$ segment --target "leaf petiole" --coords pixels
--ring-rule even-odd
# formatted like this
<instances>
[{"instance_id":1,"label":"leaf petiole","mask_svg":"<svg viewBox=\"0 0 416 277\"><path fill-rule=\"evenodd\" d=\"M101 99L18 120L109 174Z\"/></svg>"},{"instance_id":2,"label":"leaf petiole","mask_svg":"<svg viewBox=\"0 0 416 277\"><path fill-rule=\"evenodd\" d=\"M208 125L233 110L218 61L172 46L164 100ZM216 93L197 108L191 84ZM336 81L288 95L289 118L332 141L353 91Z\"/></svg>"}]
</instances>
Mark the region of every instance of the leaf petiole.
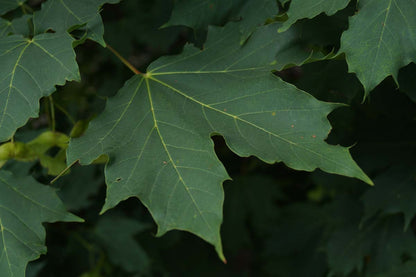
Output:
<instances>
[{"instance_id":1,"label":"leaf petiole","mask_svg":"<svg viewBox=\"0 0 416 277\"><path fill-rule=\"evenodd\" d=\"M62 176L73 166L79 161L77 160L76 160L69 165L58 175L49 183L52 184L54 183Z\"/></svg>"},{"instance_id":2,"label":"leaf petiole","mask_svg":"<svg viewBox=\"0 0 416 277\"><path fill-rule=\"evenodd\" d=\"M56 123L55 119L55 115L54 102L52 97L51 94L48 98L50 106L50 112L51 128L54 133L55 131Z\"/></svg>"},{"instance_id":3,"label":"leaf petiole","mask_svg":"<svg viewBox=\"0 0 416 277\"><path fill-rule=\"evenodd\" d=\"M113 48L110 45L106 44L106 48L110 50L120 61L130 69L133 73L138 74L136 75L142 74L139 70L135 68L132 64L123 57L122 57L120 53L119 53Z\"/></svg>"}]
</instances>

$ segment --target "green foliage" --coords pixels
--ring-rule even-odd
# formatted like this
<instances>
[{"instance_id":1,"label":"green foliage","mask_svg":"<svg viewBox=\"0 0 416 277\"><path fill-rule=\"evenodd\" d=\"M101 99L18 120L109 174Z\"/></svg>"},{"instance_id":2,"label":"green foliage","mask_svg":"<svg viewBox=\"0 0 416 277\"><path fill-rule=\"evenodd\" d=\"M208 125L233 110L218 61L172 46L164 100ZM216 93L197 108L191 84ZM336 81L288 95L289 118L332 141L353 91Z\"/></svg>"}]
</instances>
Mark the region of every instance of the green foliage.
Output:
<instances>
[{"instance_id":1,"label":"green foliage","mask_svg":"<svg viewBox=\"0 0 416 277\"><path fill-rule=\"evenodd\" d=\"M405 0L333 0L329 1L269 0L177 0L88 0L0 1L0 276L13 276L200 276L389 277L414 275L416 255L415 123L414 38L416 3Z\"/></svg>"},{"instance_id":2,"label":"green foliage","mask_svg":"<svg viewBox=\"0 0 416 277\"><path fill-rule=\"evenodd\" d=\"M75 0L67 1L63 0L61 1L49 1L43 4L41 10L35 13L33 22L35 35L49 29L59 33L62 33L76 29L84 25L85 37L96 41L105 47L105 43L103 38L104 30L101 18L99 14L99 9L103 4L108 3L116 4L119 0Z\"/></svg>"},{"instance_id":3,"label":"green foliage","mask_svg":"<svg viewBox=\"0 0 416 277\"><path fill-rule=\"evenodd\" d=\"M334 15L337 11L342 9L346 7L350 0L327 0L313 1L309 0L305 1L299 0L292 0L290 4L290 8L287 13L288 19L284 22L282 27L278 30L281 32L285 31L299 19L308 18L312 18L318 15L323 12L328 15Z\"/></svg>"},{"instance_id":4,"label":"green foliage","mask_svg":"<svg viewBox=\"0 0 416 277\"><path fill-rule=\"evenodd\" d=\"M0 42L0 92L0 141L4 141L10 139L13 135L16 129L26 123L29 117L34 117L38 116L39 102L39 98L50 95L54 90L56 85L63 85L68 80L80 80L77 64L75 60L75 53L72 47L73 38L68 33L56 34L46 34L40 34L30 39L24 38L19 35L14 35L3 37Z\"/></svg>"},{"instance_id":5,"label":"green foliage","mask_svg":"<svg viewBox=\"0 0 416 277\"><path fill-rule=\"evenodd\" d=\"M23 0L21 1L11 0L1 0L0 3L0 15L2 15L17 8L25 2L27 1Z\"/></svg>"},{"instance_id":6,"label":"green foliage","mask_svg":"<svg viewBox=\"0 0 416 277\"><path fill-rule=\"evenodd\" d=\"M363 85L365 89L366 95L384 79L388 76L393 76L397 83L399 69L413 61L415 61L414 56L416 49L416 42L414 41L416 22L414 3L410 1L385 0L381 1L373 0L358 1L358 12L350 18L350 26L348 30L344 32L341 41L342 45L340 51L345 52L347 62L351 72L355 72Z\"/></svg>"},{"instance_id":7,"label":"green foliage","mask_svg":"<svg viewBox=\"0 0 416 277\"><path fill-rule=\"evenodd\" d=\"M139 272L142 274L148 273L149 269L149 260L143 249L137 244L133 238L133 235L143 231L148 228L148 225L139 222L132 219L125 218L122 216L119 215L115 216L103 216L96 225L95 234L102 244L108 254L110 261L115 264L123 268L129 272Z\"/></svg>"},{"instance_id":8,"label":"green foliage","mask_svg":"<svg viewBox=\"0 0 416 277\"><path fill-rule=\"evenodd\" d=\"M26 266L28 262L39 257L42 254L46 252L46 247L44 246L45 234L42 224L44 222L69 221L82 221L81 219L67 212L64 206L53 190L38 183L29 176L17 176L7 171L0 171L0 205L1 209L0 218L1 247L0 272L1 276L24 276Z\"/></svg>"}]
</instances>

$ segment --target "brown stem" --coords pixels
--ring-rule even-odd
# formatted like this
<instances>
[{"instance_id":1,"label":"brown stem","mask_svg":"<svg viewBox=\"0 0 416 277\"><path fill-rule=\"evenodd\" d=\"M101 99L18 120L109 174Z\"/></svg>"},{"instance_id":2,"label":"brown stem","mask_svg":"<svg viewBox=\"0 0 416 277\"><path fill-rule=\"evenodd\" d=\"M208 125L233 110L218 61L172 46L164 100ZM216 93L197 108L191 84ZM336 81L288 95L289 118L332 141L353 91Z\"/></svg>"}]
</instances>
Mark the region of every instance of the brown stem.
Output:
<instances>
[{"instance_id":1,"label":"brown stem","mask_svg":"<svg viewBox=\"0 0 416 277\"><path fill-rule=\"evenodd\" d=\"M139 74L143 74L138 70L129 62L123 57L114 49L109 45L107 43L106 48L108 49L125 65L133 72L138 75Z\"/></svg>"}]
</instances>

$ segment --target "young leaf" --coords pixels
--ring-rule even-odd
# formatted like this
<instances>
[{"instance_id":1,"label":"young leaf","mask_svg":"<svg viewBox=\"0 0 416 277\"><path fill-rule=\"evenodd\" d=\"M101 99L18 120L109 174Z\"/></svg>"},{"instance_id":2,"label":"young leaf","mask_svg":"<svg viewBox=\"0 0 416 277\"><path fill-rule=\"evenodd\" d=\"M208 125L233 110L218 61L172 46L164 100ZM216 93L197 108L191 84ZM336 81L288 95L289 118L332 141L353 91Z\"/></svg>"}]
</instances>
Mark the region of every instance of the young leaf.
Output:
<instances>
[{"instance_id":1,"label":"young leaf","mask_svg":"<svg viewBox=\"0 0 416 277\"><path fill-rule=\"evenodd\" d=\"M363 85L365 89L366 95L383 80L388 76L392 75L396 83L399 69L413 61L416 61L415 57L416 49L416 2L404 0L359 0L358 13L350 18L350 26L348 30L343 33L341 40L341 47L340 52L345 52L350 72L355 72Z\"/></svg>"},{"instance_id":2,"label":"young leaf","mask_svg":"<svg viewBox=\"0 0 416 277\"><path fill-rule=\"evenodd\" d=\"M8 36L0 39L0 141L4 141L9 139L14 134L15 130L25 124L29 117L37 117L39 106L39 98L50 95L55 89L55 85L63 85L66 80L79 80L78 66L75 60L75 55L72 45L73 39L66 33L61 34L43 34L36 36L32 39L27 39L17 35Z\"/></svg>"},{"instance_id":3,"label":"young leaf","mask_svg":"<svg viewBox=\"0 0 416 277\"><path fill-rule=\"evenodd\" d=\"M347 148L327 144L324 140L330 130L330 125L326 117L338 105L318 101L308 94L281 80L270 72L281 37L270 36L270 32L277 34L275 25L270 25L259 29L244 47L240 48L238 26L231 24L224 28L212 28L206 45L203 51L187 45L180 56L163 57L149 66L148 73L132 77L113 99L109 100L107 107L103 114L92 122L84 137L70 141L68 153L68 162L80 159L82 164L88 164L102 154L108 154L110 161L106 168L107 198L103 211L110 209L123 200L133 196L138 197L149 209L159 226L158 236L172 229L187 230L203 238L214 245L221 257L222 253L219 232L222 217L223 190L220 184L229 177L223 166L216 156L210 136L214 134L222 134L231 150L241 156L255 155L269 163L282 161L294 169L311 171L318 167L328 172L359 178L371 184L371 181L352 160ZM267 39L267 44L256 36Z\"/></svg>"},{"instance_id":4,"label":"young leaf","mask_svg":"<svg viewBox=\"0 0 416 277\"><path fill-rule=\"evenodd\" d=\"M279 29L279 33L285 31L299 19L308 18L312 18L322 13L325 13L330 16L334 14L338 11L346 7L351 0L318 0L320 1L312 0L292 0L289 9L287 13L288 17L288 20L284 22L282 27Z\"/></svg>"},{"instance_id":5,"label":"young leaf","mask_svg":"<svg viewBox=\"0 0 416 277\"><path fill-rule=\"evenodd\" d=\"M18 177L7 171L1 170L0 176L0 276L12 276L21 277L25 276L25 269L28 262L36 259L42 254L46 253L45 240L45 231L42 225L43 222L69 221L80 222L83 220L67 212L53 189L38 183L30 176L22 177Z\"/></svg>"},{"instance_id":6,"label":"young leaf","mask_svg":"<svg viewBox=\"0 0 416 277\"><path fill-rule=\"evenodd\" d=\"M20 0L22 1L14 0L0 0L0 15L2 15L17 8L25 2L27 1L25 0Z\"/></svg>"}]
</instances>

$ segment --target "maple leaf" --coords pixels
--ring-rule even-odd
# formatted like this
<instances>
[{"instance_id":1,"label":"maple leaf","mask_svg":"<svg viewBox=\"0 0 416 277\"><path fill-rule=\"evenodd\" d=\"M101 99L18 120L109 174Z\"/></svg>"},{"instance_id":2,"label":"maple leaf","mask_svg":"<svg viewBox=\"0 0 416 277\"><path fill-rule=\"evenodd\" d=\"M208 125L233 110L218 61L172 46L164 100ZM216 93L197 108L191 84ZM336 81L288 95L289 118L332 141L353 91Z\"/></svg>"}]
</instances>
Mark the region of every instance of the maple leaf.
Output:
<instances>
[{"instance_id":1,"label":"maple leaf","mask_svg":"<svg viewBox=\"0 0 416 277\"><path fill-rule=\"evenodd\" d=\"M277 25L273 24L262 28L241 49L238 28L234 23L224 28L212 28L207 42L203 50L187 45L181 55L161 58L150 65L146 74L133 76L116 96L108 101L107 108L100 117L93 121L83 137L71 141L68 150L68 163L78 159L84 164L88 164L102 154L108 155L110 160L106 167L107 196L103 211L110 209L123 200L133 196L138 197L150 211L159 226L158 236L172 229L187 230L201 237L215 246L220 256L223 257L219 230L222 219L223 191L221 183L230 177L215 154L210 135L221 134L232 151L241 156L255 155L267 163L283 162L294 169L311 171L318 167L325 171L359 178L371 184L371 181L352 160L347 148L328 144L324 141L330 129L327 114L340 105L321 102L304 92L274 76L270 71L280 44L285 45L284 35L277 35Z\"/></svg>"}]
</instances>

